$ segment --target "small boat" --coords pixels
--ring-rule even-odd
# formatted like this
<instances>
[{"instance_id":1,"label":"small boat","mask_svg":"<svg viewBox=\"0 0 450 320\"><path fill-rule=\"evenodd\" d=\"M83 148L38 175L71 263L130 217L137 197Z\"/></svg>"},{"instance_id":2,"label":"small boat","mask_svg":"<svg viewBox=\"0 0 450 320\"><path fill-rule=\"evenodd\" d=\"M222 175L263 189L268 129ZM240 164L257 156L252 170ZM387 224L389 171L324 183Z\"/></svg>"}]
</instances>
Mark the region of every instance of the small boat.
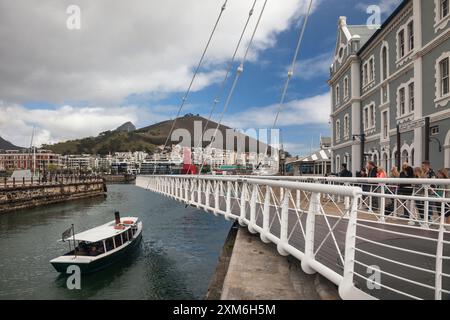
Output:
<instances>
[{"instance_id":1,"label":"small boat","mask_svg":"<svg viewBox=\"0 0 450 320\"><path fill-rule=\"evenodd\" d=\"M69 242L69 252L50 261L57 272L66 273L69 266L75 265L79 267L82 273L89 273L97 271L107 267L128 255L131 251L140 241L142 237L142 222L136 217L128 217L120 218L119 212L115 212L115 220L89 230L80 233L74 234L73 227L65 231L60 241Z\"/></svg>"}]
</instances>

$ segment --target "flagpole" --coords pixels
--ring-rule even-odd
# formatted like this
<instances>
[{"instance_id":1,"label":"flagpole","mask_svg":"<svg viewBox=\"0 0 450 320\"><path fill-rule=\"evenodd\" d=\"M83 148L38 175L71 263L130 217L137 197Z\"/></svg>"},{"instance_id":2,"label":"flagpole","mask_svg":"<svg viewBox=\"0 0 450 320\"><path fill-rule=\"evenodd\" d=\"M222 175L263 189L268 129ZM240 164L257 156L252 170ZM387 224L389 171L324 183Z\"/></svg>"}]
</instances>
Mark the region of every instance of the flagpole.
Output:
<instances>
[{"instance_id":1,"label":"flagpole","mask_svg":"<svg viewBox=\"0 0 450 320\"><path fill-rule=\"evenodd\" d=\"M76 259L76 248L75 239L74 224L72 224L72 230L74 245L74 253Z\"/></svg>"}]
</instances>

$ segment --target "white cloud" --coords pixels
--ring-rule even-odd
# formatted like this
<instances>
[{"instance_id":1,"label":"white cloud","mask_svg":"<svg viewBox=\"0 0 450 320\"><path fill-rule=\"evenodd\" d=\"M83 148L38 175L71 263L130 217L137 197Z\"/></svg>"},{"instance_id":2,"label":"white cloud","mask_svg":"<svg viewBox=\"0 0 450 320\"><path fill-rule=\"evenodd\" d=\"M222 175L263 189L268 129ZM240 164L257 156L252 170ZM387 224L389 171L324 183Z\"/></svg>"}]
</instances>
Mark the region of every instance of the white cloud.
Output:
<instances>
[{"instance_id":1,"label":"white cloud","mask_svg":"<svg viewBox=\"0 0 450 320\"><path fill-rule=\"evenodd\" d=\"M124 107L107 108L103 107L92 107L76 108L69 106L65 106L54 109L28 109L18 105L7 105L0 101L0 136L9 141L17 145L24 147L29 146L30 144L33 127L37 127L34 141L34 145L39 146L45 144L91 136L96 136L101 132L114 129L128 121L135 123L141 122L149 124L165 120L169 117L167 113L172 108L168 105L167 112L163 113L163 107L159 105L160 111L155 113L151 110L132 106Z\"/></svg>"},{"instance_id":2,"label":"white cloud","mask_svg":"<svg viewBox=\"0 0 450 320\"><path fill-rule=\"evenodd\" d=\"M308 59L301 60L296 66L295 76L303 80L310 80L314 78L321 77L329 74L330 66L332 64L333 56L333 52L326 53L320 54Z\"/></svg>"},{"instance_id":3,"label":"white cloud","mask_svg":"<svg viewBox=\"0 0 450 320\"><path fill-rule=\"evenodd\" d=\"M278 123L278 127L293 126L299 126L309 124L326 124L329 122L330 106L330 93L326 93L304 99L294 100L286 103L283 107ZM252 107L244 111L227 115L223 122L230 127L239 128L271 128L279 105L277 104L260 107Z\"/></svg>"},{"instance_id":4,"label":"white cloud","mask_svg":"<svg viewBox=\"0 0 450 320\"><path fill-rule=\"evenodd\" d=\"M80 0L75 2L81 7L81 30L67 30L66 25L66 9L74 1L62 0L48 0L35 3L25 0L0 0L0 93L0 99L21 104L32 101L44 101L61 105L69 101L87 101L96 105L118 104L131 93L144 94L150 92L155 95L184 91L189 83L192 73L215 21L223 0L163 0L136 0L128 1L116 0L102 1ZM229 3L207 56L206 66L195 85L194 90L199 90L219 79L235 45L253 0L228 1ZM260 51L276 44L276 35L287 29L296 18L305 11L308 0L268 1L266 11L255 39L255 49L250 56L255 59ZM263 1L258 1L257 9L248 30L252 30Z\"/></svg>"}]
</instances>

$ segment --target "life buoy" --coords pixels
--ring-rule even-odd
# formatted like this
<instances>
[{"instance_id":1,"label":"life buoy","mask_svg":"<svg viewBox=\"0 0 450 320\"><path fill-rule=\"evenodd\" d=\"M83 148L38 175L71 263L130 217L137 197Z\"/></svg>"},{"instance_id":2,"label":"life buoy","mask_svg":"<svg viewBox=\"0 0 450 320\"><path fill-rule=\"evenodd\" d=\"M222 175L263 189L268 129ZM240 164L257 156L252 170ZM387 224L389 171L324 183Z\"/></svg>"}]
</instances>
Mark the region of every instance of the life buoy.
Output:
<instances>
[{"instance_id":1,"label":"life buoy","mask_svg":"<svg viewBox=\"0 0 450 320\"><path fill-rule=\"evenodd\" d=\"M130 225L134 224L134 221L130 220L126 220L122 222L125 224Z\"/></svg>"}]
</instances>

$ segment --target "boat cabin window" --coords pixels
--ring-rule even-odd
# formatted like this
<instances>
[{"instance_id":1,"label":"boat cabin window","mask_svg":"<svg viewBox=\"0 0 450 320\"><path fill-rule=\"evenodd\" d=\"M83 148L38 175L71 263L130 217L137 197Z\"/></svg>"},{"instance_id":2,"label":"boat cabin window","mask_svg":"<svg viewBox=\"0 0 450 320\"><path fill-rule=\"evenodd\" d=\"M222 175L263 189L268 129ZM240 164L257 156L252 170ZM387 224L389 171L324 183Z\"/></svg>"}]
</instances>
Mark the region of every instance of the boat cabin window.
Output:
<instances>
[{"instance_id":1,"label":"boat cabin window","mask_svg":"<svg viewBox=\"0 0 450 320\"><path fill-rule=\"evenodd\" d=\"M109 251L114 249L114 243L112 238L109 238L105 240L105 242L106 250Z\"/></svg>"},{"instance_id":2,"label":"boat cabin window","mask_svg":"<svg viewBox=\"0 0 450 320\"><path fill-rule=\"evenodd\" d=\"M132 239L133 234L132 233L131 229L132 228L128 229L127 234L128 232L128 239Z\"/></svg>"},{"instance_id":3,"label":"boat cabin window","mask_svg":"<svg viewBox=\"0 0 450 320\"><path fill-rule=\"evenodd\" d=\"M116 248L122 245L122 241L120 233L119 235L115 236L114 239Z\"/></svg>"},{"instance_id":4,"label":"boat cabin window","mask_svg":"<svg viewBox=\"0 0 450 320\"><path fill-rule=\"evenodd\" d=\"M105 252L104 250L103 241L102 241L91 243L83 241L80 241L78 245L75 249L75 253L76 255L85 256L97 256L104 253Z\"/></svg>"},{"instance_id":5,"label":"boat cabin window","mask_svg":"<svg viewBox=\"0 0 450 320\"><path fill-rule=\"evenodd\" d=\"M103 241L98 241L100 242L90 243L88 246L89 252L88 250L88 255L91 256L97 256L104 253L104 250Z\"/></svg>"}]
</instances>

